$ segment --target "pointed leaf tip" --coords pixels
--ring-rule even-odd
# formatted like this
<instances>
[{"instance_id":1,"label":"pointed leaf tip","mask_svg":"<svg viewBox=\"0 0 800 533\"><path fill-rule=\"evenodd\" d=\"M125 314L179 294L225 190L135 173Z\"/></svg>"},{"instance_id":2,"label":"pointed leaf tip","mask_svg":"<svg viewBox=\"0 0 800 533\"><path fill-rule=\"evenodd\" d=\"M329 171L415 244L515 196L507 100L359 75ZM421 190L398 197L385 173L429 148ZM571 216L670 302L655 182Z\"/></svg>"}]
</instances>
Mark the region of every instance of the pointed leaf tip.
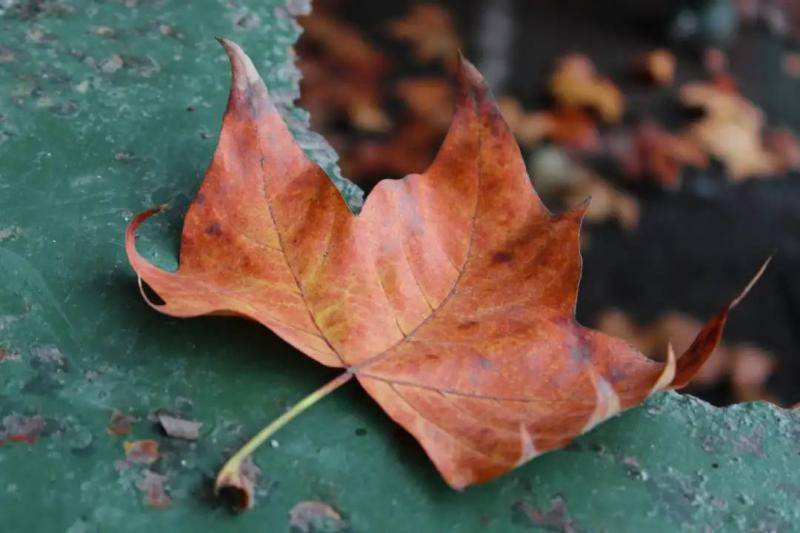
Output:
<instances>
[{"instance_id":1,"label":"pointed leaf tip","mask_svg":"<svg viewBox=\"0 0 800 533\"><path fill-rule=\"evenodd\" d=\"M232 77L228 105L228 112L233 111L237 116L254 119L258 117L265 111L272 107L266 86L250 58L237 43L226 38L218 37L217 39L223 47L230 61Z\"/></svg>"},{"instance_id":2,"label":"pointed leaf tip","mask_svg":"<svg viewBox=\"0 0 800 533\"><path fill-rule=\"evenodd\" d=\"M738 305L749 292L764 273L772 259L771 255L761 266L744 288L718 313L707 321L691 345L678 360L675 376L669 387L675 389L684 387L690 382L705 363L719 344L727 319L729 311Z\"/></svg>"}]
</instances>

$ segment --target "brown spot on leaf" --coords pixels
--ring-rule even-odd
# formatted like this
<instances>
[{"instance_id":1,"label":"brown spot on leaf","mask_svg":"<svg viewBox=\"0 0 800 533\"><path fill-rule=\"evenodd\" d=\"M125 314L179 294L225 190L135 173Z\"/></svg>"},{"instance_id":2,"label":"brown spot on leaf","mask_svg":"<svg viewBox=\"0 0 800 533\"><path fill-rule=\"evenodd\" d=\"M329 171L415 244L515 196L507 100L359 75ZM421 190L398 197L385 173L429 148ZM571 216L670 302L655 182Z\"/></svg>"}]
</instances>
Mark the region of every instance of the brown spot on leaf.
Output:
<instances>
[{"instance_id":1,"label":"brown spot on leaf","mask_svg":"<svg viewBox=\"0 0 800 533\"><path fill-rule=\"evenodd\" d=\"M204 204L206 199L205 195L201 192L196 195L195 201L198 205L202 205ZM193 111L195 109L191 107L190 107L186 109L189 111Z\"/></svg>"},{"instance_id":2,"label":"brown spot on leaf","mask_svg":"<svg viewBox=\"0 0 800 533\"><path fill-rule=\"evenodd\" d=\"M217 236L221 235L221 229L218 223L214 223L210 225L206 228L206 233L210 235Z\"/></svg>"},{"instance_id":3,"label":"brown spot on leaf","mask_svg":"<svg viewBox=\"0 0 800 533\"><path fill-rule=\"evenodd\" d=\"M502 251L494 254L493 259L493 263L505 263L510 262L513 258L513 253L506 251Z\"/></svg>"}]
</instances>

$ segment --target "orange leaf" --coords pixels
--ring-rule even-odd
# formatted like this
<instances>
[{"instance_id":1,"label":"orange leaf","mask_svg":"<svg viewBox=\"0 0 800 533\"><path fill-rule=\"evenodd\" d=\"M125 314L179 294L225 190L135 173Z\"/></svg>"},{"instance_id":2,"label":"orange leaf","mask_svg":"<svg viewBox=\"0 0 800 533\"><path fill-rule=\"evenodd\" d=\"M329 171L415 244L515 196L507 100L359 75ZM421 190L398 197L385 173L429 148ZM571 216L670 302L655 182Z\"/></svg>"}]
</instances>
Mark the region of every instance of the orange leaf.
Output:
<instances>
[{"instance_id":1,"label":"orange leaf","mask_svg":"<svg viewBox=\"0 0 800 533\"><path fill-rule=\"evenodd\" d=\"M564 107L588 107L597 111L603 120L609 123L616 123L621 119L624 109L624 99L622 93L610 79L598 75L593 64L589 58L580 54L569 54L560 59L555 72L550 81L550 88L553 95L560 105Z\"/></svg>"},{"instance_id":2,"label":"orange leaf","mask_svg":"<svg viewBox=\"0 0 800 533\"><path fill-rule=\"evenodd\" d=\"M264 324L305 354L324 365L346 369L345 373L274 422L278 426L353 376L392 418L417 438L448 483L457 489L496 477L546 451L562 447L571 439L621 410L632 407L655 391L685 384L700 367L719 339L730 305L708 323L686 354L665 364L649 360L622 341L580 326L573 320L580 271L579 230L586 205L561 215L550 214L532 188L520 152L477 70L462 60L454 120L438 156L424 173L378 183L358 216L352 214L328 177L295 143L249 58L233 42L221 40L232 62L232 87L216 153L184 222L179 269L169 273L150 264L134 247L138 225L158 210L143 212L129 224L125 243L129 259L139 276L164 300L148 304L176 318L218 313L242 315Z\"/></svg>"}]
</instances>

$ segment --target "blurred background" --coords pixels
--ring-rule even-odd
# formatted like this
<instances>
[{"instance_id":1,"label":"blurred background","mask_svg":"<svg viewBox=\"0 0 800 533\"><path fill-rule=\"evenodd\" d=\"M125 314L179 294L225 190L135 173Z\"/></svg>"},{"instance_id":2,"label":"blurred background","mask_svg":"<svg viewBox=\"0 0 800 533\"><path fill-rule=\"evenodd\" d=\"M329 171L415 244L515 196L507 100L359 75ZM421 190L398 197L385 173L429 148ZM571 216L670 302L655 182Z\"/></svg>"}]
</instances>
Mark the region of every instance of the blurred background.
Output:
<instances>
[{"instance_id":1,"label":"blurred background","mask_svg":"<svg viewBox=\"0 0 800 533\"><path fill-rule=\"evenodd\" d=\"M733 297L768 256L775 253L773 264L745 302L732 313L723 343L689 391L719 405L761 399L788 406L800 402L800 146L794 134L800 130L800 4L797 0L628 0L611 3L588 0L493 0L362 2L343 0L314 0L311 14L300 19L304 32L295 50L303 77L300 105L311 113L312 127L324 135L339 153L343 174L368 192L379 180L425 170L448 129L452 111L452 68L459 49L483 72L520 144L536 187L552 210L562 210L593 197L583 235L584 272L578 303L578 321L625 338L652 358L663 359L669 339L679 353L686 348L703 321Z\"/></svg>"}]
</instances>

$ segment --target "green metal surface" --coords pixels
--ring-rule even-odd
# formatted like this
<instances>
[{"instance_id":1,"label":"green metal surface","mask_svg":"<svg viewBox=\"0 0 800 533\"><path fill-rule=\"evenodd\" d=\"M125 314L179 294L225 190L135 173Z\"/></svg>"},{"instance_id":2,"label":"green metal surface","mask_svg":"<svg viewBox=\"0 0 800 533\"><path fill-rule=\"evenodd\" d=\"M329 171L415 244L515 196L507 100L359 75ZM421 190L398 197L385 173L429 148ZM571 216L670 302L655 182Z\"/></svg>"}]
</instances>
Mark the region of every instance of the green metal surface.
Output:
<instances>
[{"instance_id":1,"label":"green metal surface","mask_svg":"<svg viewBox=\"0 0 800 533\"><path fill-rule=\"evenodd\" d=\"M590 531L657 531L692 530L791 531L800 523L800 413L757 403L720 410L692 398L667 393L601 426L563 451L546 455L490 484L458 493L447 488L416 443L398 428L352 383L287 426L255 459L262 471L254 510L236 517L209 496L212 478L224 459L265 423L333 376L254 323L224 318L174 320L152 311L142 302L122 247L124 227L134 212L168 201L174 208L147 225L139 246L164 266L172 265L182 214L211 156L227 93L228 65L213 35L233 37L251 55L309 151L334 175L335 156L319 137L303 131L304 113L290 107L299 79L289 52L299 30L289 14L304 10L303 2L262 2L132 0L59 2L2 0L0 4L0 462L0 531L101 531L288 531L288 511L301 500L323 500L339 510L351 531L521 531L535 529ZM169 439L156 429L152 414L161 408L203 423L197 442ZM164 476L171 505L161 510L148 507L137 484L148 470ZM125 463L124 440L157 439L163 457L150 466ZM105 430L115 409L139 418L129 435L117 438ZM11 441L23 421L41 430L33 443ZM360 197L354 188L345 192L355 209Z\"/></svg>"}]
</instances>

